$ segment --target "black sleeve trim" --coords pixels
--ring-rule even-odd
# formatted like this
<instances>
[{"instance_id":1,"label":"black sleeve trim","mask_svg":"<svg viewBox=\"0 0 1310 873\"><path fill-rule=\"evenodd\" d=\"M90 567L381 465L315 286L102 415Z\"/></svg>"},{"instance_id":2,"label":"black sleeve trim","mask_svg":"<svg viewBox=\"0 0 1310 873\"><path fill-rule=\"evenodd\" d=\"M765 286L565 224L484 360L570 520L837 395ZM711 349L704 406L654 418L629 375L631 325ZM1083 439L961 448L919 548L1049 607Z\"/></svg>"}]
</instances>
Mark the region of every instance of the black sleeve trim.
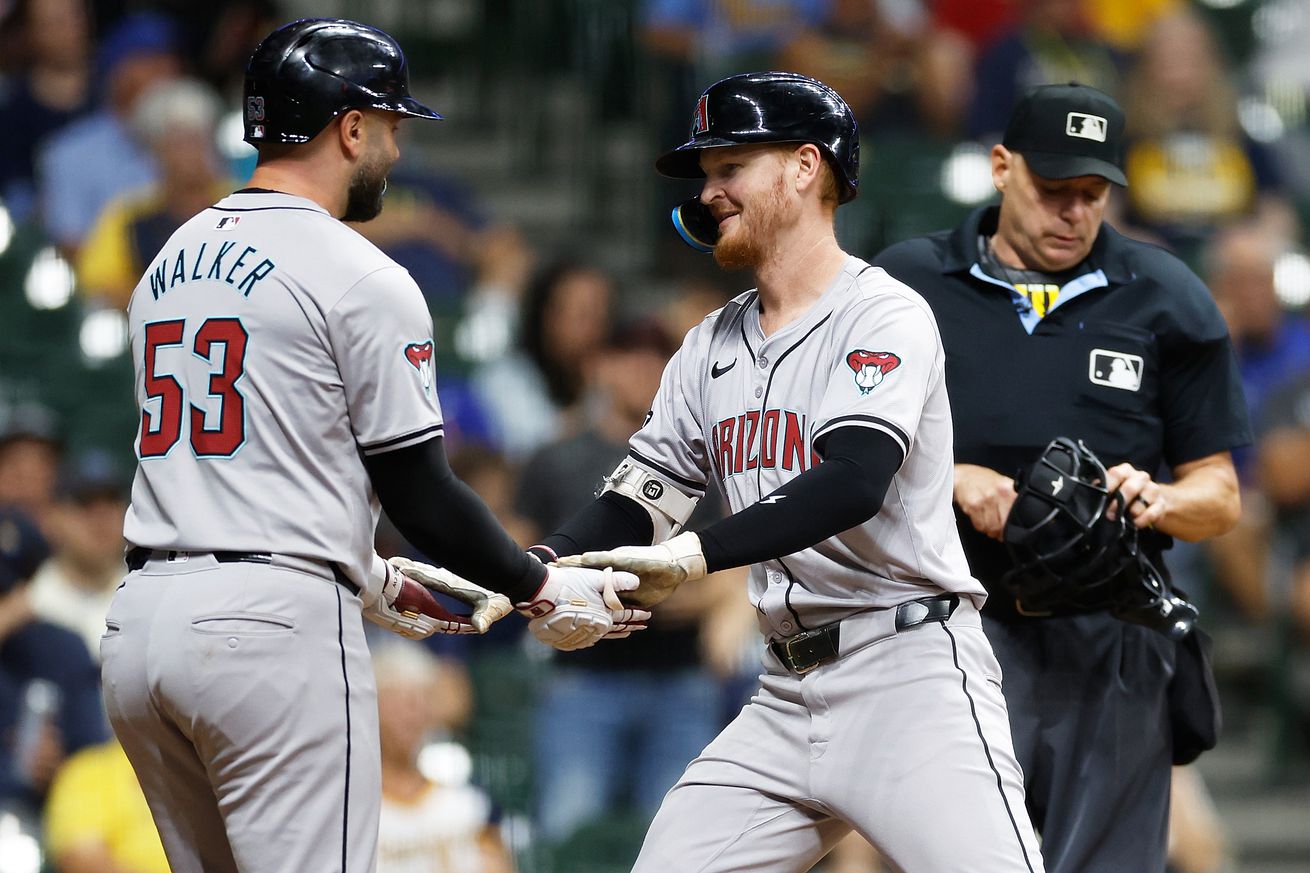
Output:
<instances>
[{"instance_id":1,"label":"black sleeve trim","mask_svg":"<svg viewBox=\"0 0 1310 873\"><path fill-rule=\"evenodd\" d=\"M654 537L653 523L647 510L630 498L609 490L585 507L565 523L559 531L543 539L540 544L558 556L570 555L592 550L606 550L625 545L650 545Z\"/></svg>"},{"instance_id":2,"label":"black sleeve trim","mask_svg":"<svg viewBox=\"0 0 1310 873\"><path fill-rule=\"evenodd\" d=\"M430 560L475 583L505 594L515 603L531 599L545 579L545 568L520 548L503 529L483 501L450 470L440 435L422 442L363 458L379 500L397 529Z\"/></svg>"},{"instance_id":3,"label":"black sleeve trim","mask_svg":"<svg viewBox=\"0 0 1310 873\"><path fill-rule=\"evenodd\" d=\"M895 423L881 417L868 414L851 414L830 419L816 435L816 440L831 433L836 428L846 424L854 424L865 423L884 428L901 441L903 452L907 452L911 444L910 438L906 431Z\"/></svg>"},{"instance_id":4,"label":"black sleeve trim","mask_svg":"<svg viewBox=\"0 0 1310 873\"><path fill-rule=\"evenodd\" d=\"M439 423L407 434L368 444L360 444L360 448L367 453L375 453L397 445L423 437L444 434L444 425Z\"/></svg>"},{"instance_id":5,"label":"black sleeve trim","mask_svg":"<svg viewBox=\"0 0 1310 873\"><path fill-rule=\"evenodd\" d=\"M789 481L759 502L698 532L709 572L780 558L810 547L867 521L877 514L904 456L894 437L882 430L846 425L830 432L824 444L823 462Z\"/></svg>"},{"instance_id":6,"label":"black sleeve trim","mask_svg":"<svg viewBox=\"0 0 1310 873\"><path fill-rule=\"evenodd\" d=\"M667 477L673 481L692 490L698 495L702 495L706 487L705 482L697 482L682 476L671 471L664 466L642 455L634 450L630 450L629 455L636 460Z\"/></svg>"}]
</instances>

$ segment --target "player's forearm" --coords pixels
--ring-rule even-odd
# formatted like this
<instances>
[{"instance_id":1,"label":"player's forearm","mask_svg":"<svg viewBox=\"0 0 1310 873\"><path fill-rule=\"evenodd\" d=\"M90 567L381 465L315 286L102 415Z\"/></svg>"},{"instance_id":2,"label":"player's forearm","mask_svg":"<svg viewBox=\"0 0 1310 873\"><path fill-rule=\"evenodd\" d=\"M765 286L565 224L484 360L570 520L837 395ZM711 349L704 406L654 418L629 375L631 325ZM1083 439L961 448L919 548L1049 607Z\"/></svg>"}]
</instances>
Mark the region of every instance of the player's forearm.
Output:
<instances>
[{"instance_id":1,"label":"player's forearm","mask_svg":"<svg viewBox=\"0 0 1310 873\"><path fill-rule=\"evenodd\" d=\"M653 537L653 524L647 511L629 498L613 492L606 492L576 514L557 531L546 537L533 550L546 562L558 557L596 550L606 550L626 545L651 545Z\"/></svg>"},{"instance_id":2,"label":"player's forearm","mask_svg":"<svg viewBox=\"0 0 1310 873\"><path fill-rule=\"evenodd\" d=\"M709 572L761 562L800 551L866 522L878 512L895 473L903 460L899 445L880 431L846 426L833 432L824 445L824 460L757 503L698 532Z\"/></svg>"},{"instance_id":3,"label":"player's forearm","mask_svg":"<svg viewBox=\"0 0 1310 873\"><path fill-rule=\"evenodd\" d=\"M1168 507L1165 514L1155 527L1162 532L1185 541L1197 541L1225 533L1235 525L1241 513L1239 484L1231 462L1210 462L1197 465L1182 465L1175 471L1176 479L1172 484L1161 484L1160 489Z\"/></svg>"},{"instance_id":4,"label":"player's forearm","mask_svg":"<svg viewBox=\"0 0 1310 873\"><path fill-rule=\"evenodd\" d=\"M470 581L507 595L514 602L529 600L544 580L545 569L525 553L505 532L482 500L450 470L439 436L422 444L366 457L365 462L382 506L401 534L434 561Z\"/></svg>"}]
</instances>

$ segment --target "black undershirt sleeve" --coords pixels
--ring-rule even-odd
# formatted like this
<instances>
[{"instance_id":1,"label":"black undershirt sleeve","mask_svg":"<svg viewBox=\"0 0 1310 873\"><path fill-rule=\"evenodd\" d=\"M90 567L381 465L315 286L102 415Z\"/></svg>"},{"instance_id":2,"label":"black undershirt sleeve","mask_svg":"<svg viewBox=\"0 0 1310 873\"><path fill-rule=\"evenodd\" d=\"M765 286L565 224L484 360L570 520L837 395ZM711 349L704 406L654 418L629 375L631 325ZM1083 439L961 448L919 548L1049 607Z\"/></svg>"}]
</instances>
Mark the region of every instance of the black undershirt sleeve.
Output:
<instances>
[{"instance_id":1,"label":"black undershirt sleeve","mask_svg":"<svg viewBox=\"0 0 1310 873\"><path fill-rule=\"evenodd\" d=\"M364 457L364 464L384 510L400 532L423 553L455 573L475 583L505 594L514 603L530 600L545 579L545 567L515 544L476 493L455 476L449 465L440 435L423 443Z\"/></svg>"},{"instance_id":2,"label":"black undershirt sleeve","mask_svg":"<svg viewBox=\"0 0 1310 873\"><path fill-rule=\"evenodd\" d=\"M747 565L797 552L866 522L879 512L888 489L904 458L900 445L886 433L870 428L846 425L826 434L815 447L824 461L769 494L764 500L725 518L698 532L709 572Z\"/></svg>"},{"instance_id":3,"label":"black undershirt sleeve","mask_svg":"<svg viewBox=\"0 0 1310 873\"><path fill-rule=\"evenodd\" d=\"M611 491L603 493L597 500L591 502L566 522L559 531L546 537L532 550L544 560L549 561L555 558L593 550L607 550L626 545L650 545L654 536L653 523L646 509L630 498Z\"/></svg>"}]
</instances>

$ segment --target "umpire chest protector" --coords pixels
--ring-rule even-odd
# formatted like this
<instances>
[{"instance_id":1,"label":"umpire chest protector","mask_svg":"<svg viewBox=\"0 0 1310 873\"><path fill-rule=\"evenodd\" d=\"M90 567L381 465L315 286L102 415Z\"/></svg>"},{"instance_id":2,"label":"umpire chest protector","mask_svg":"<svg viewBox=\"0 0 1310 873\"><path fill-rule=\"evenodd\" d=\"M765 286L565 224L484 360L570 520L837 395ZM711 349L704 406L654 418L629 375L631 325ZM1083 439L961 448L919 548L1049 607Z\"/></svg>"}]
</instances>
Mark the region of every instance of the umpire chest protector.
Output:
<instances>
[{"instance_id":1,"label":"umpire chest protector","mask_svg":"<svg viewBox=\"0 0 1310 873\"><path fill-rule=\"evenodd\" d=\"M1109 467L1125 461L1158 477L1164 469L1229 449L1250 440L1240 383L1225 324L1204 284L1176 258L1156 247L1125 238L1104 223L1087 259L1056 290L1044 317L1036 318L1031 301L984 269L981 242L995 233L999 208L986 207L973 212L960 227L889 247L874 263L919 292L931 305L942 335L953 418L956 462L982 465L1012 476L1033 464L1048 443L1061 435L1081 440ZM980 534L957 512L960 530L972 569L992 591L1012 563L1001 545Z\"/></svg>"}]
</instances>

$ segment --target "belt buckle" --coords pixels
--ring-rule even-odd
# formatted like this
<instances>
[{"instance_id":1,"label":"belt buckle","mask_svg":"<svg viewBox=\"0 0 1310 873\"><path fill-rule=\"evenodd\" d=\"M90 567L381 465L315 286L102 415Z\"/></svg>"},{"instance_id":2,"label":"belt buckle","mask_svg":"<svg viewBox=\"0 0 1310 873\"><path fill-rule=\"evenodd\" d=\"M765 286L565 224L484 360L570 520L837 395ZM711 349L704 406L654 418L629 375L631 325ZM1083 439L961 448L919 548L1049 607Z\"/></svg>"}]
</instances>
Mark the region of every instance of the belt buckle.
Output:
<instances>
[{"instance_id":1,"label":"belt buckle","mask_svg":"<svg viewBox=\"0 0 1310 873\"><path fill-rule=\"evenodd\" d=\"M828 661L836 658L837 654L835 646L829 654L818 655L811 650L804 653L814 658L811 662L802 666L797 666L795 662L796 656L793 651L793 647L819 637L828 638L831 631L830 626L813 630L806 631L782 641L782 648L787 658L788 665L796 675L805 675Z\"/></svg>"}]
</instances>

